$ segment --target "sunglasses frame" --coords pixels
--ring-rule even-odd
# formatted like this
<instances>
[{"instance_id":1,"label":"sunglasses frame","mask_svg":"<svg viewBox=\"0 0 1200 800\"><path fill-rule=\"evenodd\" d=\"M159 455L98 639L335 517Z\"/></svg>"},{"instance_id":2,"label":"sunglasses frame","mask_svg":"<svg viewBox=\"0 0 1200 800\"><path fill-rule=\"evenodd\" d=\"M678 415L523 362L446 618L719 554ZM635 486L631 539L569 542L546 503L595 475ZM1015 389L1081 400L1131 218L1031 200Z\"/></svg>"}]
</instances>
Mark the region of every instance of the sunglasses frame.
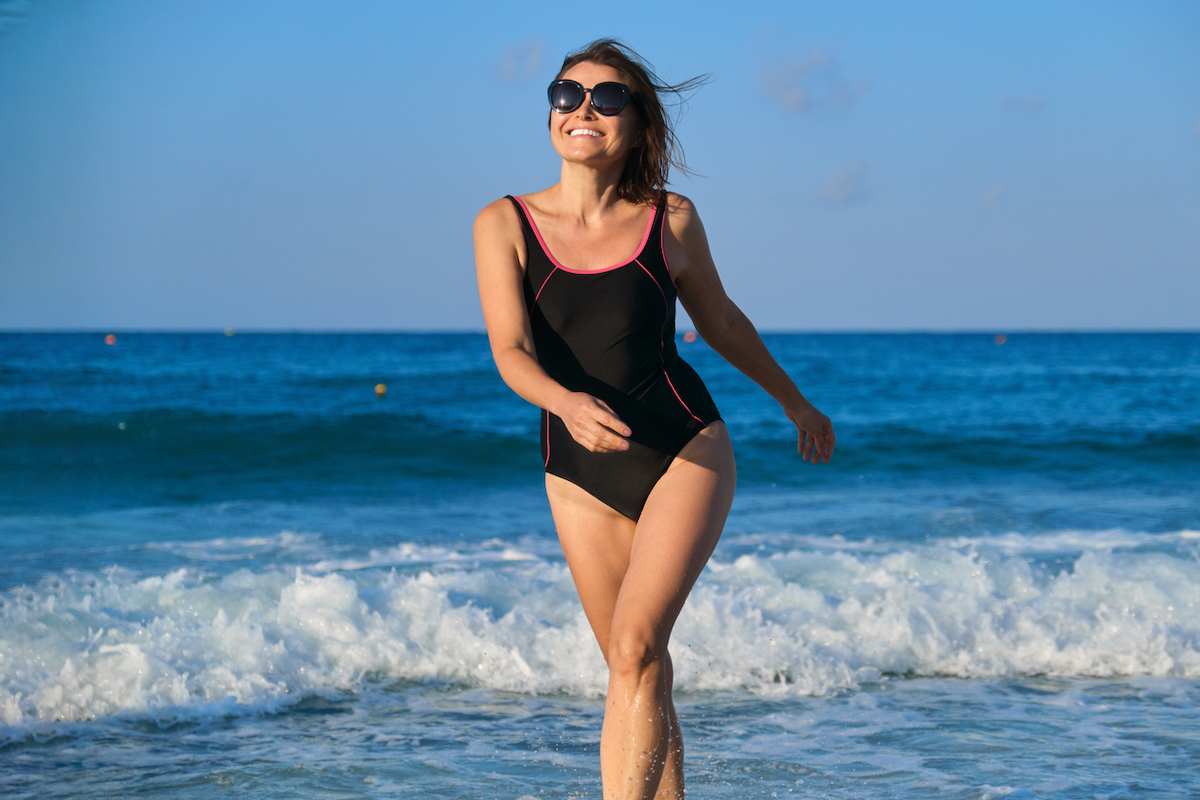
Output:
<instances>
[{"instance_id":1,"label":"sunglasses frame","mask_svg":"<svg viewBox=\"0 0 1200 800\"><path fill-rule=\"evenodd\" d=\"M590 88L586 88L578 82L570 79L560 79L551 83L547 90L547 96L553 112L561 114L568 114L577 110L587 100L595 111L602 116L617 116L625 108L632 96L632 92L625 84L613 81L603 81ZM596 105L594 92L597 88L608 85L619 87L622 91L622 101L615 111L607 112ZM572 85L580 90L580 100L572 107L565 110L560 110L553 105L553 94L556 88L563 85Z\"/></svg>"}]
</instances>

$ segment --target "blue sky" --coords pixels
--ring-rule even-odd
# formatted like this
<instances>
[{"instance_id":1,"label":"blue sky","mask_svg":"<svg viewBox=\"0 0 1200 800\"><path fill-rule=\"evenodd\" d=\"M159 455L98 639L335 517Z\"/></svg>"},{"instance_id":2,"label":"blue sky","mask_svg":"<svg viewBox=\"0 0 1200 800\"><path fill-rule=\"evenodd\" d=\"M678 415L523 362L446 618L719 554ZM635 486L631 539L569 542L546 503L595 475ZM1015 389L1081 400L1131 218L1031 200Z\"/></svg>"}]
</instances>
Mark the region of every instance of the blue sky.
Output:
<instances>
[{"instance_id":1,"label":"blue sky","mask_svg":"<svg viewBox=\"0 0 1200 800\"><path fill-rule=\"evenodd\" d=\"M481 329L469 236L474 213L497 196L538 190L557 180L558 164L546 137L544 88L566 52L600 36L617 36L639 51L670 81L712 74L681 117L679 130L694 177L675 176L672 187L696 201L729 292L762 329L1200 329L1200 2L877 2L611 3L575 11L560 3L208 2L0 0L0 328L174 329Z\"/></svg>"}]
</instances>

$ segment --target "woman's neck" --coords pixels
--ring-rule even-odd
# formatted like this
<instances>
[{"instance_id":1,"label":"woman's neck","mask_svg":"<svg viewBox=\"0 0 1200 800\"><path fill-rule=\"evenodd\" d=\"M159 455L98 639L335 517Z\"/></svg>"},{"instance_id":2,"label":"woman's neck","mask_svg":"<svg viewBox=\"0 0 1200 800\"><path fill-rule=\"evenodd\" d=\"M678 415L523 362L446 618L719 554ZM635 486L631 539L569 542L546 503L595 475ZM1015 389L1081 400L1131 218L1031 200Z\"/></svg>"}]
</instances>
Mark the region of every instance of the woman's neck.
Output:
<instances>
[{"instance_id":1,"label":"woman's neck","mask_svg":"<svg viewBox=\"0 0 1200 800\"><path fill-rule=\"evenodd\" d=\"M557 185L557 200L563 214L586 220L605 213L624 202L619 198L617 190L624 163L598 168L563 161L560 181Z\"/></svg>"}]
</instances>

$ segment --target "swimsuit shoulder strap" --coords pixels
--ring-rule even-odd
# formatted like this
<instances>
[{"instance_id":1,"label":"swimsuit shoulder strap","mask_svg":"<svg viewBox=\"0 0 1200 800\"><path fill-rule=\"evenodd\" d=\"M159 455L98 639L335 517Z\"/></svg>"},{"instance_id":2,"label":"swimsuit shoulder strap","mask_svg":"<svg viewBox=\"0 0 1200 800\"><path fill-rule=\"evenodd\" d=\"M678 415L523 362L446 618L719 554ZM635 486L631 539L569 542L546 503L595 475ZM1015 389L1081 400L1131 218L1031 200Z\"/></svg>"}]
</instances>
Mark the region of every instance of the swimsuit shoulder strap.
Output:
<instances>
[{"instance_id":1,"label":"swimsuit shoulder strap","mask_svg":"<svg viewBox=\"0 0 1200 800\"><path fill-rule=\"evenodd\" d=\"M546 261L547 265L552 266L552 258L546 249L522 201L512 195L506 195L516 209L521 222L524 236L526 241L528 257L532 263L535 253L540 255L540 260Z\"/></svg>"},{"instance_id":2,"label":"swimsuit shoulder strap","mask_svg":"<svg viewBox=\"0 0 1200 800\"><path fill-rule=\"evenodd\" d=\"M654 228L651 232L649 244L657 243L656 261L660 263L671 285L675 283L666 257L665 246L665 235L668 211L667 206L668 193L664 189L660 194L655 209Z\"/></svg>"},{"instance_id":3,"label":"swimsuit shoulder strap","mask_svg":"<svg viewBox=\"0 0 1200 800\"><path fill-rule=\"evenodd\" d=\"M652 230L652 240L662 241L663 233L666 224L667 204L667 193L664 189L660 194L658 201L656 202L654 214L654 228L657 230Z\"/></svg>"},{"instance_id":4,"label":"swimsuit shoulder strap","mask_svg":"<svg viewBox=\"0 0 1200 800\"><path fill-rule=\"evenodd\" d=\"M513 205L516 209L520 219L521 219L523 229L528 232L532 232L532 227L523 207L523 204L514 196L510 194L505 196Z\"/></svg>"},{"instance_id":5,"label":"swimsuit shoulder strap","mask_svg":"<svg viewBox=\"0 0 1200 800\"><path fill-rule=\"evenodd\" d=\"M556 268L541 242L521 201L512 195L506 195L516 209L521 222L526 248L526 261L523 271L523 284L527 309L532 310L540 290L545 284L550 275L555 272Z\"/></svg>"}]
</instances>

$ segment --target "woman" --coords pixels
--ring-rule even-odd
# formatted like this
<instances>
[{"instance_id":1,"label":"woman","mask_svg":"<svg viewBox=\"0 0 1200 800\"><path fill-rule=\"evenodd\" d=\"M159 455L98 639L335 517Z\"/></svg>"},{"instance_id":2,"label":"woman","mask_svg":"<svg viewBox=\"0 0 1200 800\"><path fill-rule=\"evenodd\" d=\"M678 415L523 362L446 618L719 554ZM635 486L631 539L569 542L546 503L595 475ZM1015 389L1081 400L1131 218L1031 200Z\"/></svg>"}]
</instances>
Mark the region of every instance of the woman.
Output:
<instances>
[{"instance_id":1,"label":"woman","mask_svg":"<svg viewBox=\"0 0 1200 800\"><path fill-rule=\"evenodd\" d=\"M495 362L508 387L541 409L547 495L567 563L610 673L601 743L601 768L604 798L683 797L683 744L672 700L672 668L667 646L672 627L694 583L718 541L733 498L736 474L730 438L701 380L678 356L674 343L675 297L679 297L705 342L774 397L799 430L799 452L806 460L828 462L835 443L830 420L813 407L769 354L752 324L724 293L696 210L687 198L664 191L670 165L683 166L658 93L677 93L694 85L664 86L634 52L611 40L600 40L567 57L550 91L550 138L562 162L560 182L537 193L497 200L478 214L474 228L477 271L484 317Z\"/></svg>"}]
</instances>

